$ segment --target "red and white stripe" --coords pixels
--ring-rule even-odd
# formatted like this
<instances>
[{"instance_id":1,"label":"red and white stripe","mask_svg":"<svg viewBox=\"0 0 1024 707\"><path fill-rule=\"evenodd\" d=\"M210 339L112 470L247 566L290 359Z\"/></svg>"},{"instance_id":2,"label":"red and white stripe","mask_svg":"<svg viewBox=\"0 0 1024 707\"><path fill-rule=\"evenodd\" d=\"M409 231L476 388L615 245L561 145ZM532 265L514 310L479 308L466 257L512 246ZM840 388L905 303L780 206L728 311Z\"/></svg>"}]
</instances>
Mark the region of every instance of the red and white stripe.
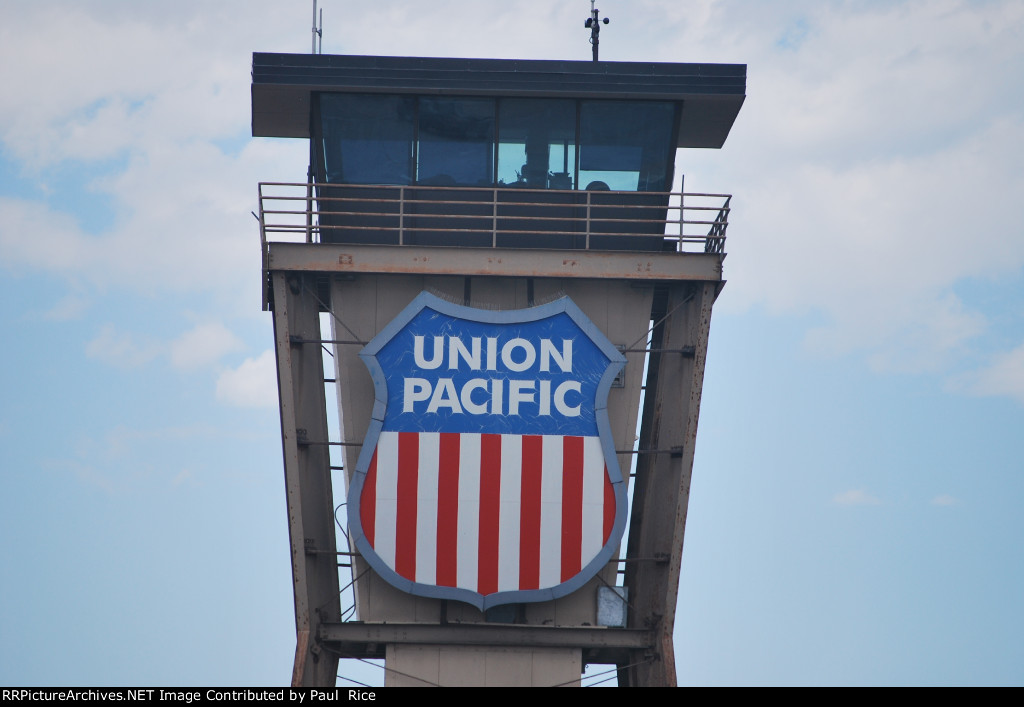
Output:
<instances>
[{"instance_id":1,"label":"red and white stripe","mask_svg":"<svg viewBox=\"0 0 1024 707\"><path fill-rule=\"evenodd\" d=\"M402 577L421 584L461 588L487 595L497 592L549 588L571 579L598 554L610 535L615 516L615 500L598 436L515 435L456 433L381 432L360 498L360 517L364 535L384 563Z\"/></svg>"}]
</instances>

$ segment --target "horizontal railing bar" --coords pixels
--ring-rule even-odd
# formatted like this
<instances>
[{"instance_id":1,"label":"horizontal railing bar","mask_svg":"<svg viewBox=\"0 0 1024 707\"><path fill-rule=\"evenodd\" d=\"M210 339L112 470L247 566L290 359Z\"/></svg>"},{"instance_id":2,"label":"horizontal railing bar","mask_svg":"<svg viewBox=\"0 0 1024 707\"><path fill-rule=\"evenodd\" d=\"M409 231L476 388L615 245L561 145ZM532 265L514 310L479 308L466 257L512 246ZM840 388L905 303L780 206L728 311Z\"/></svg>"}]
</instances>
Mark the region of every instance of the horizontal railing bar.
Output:
<instances>
[{"instance_id":1,"label":"horizontal railing bar","mask_svg":"<svg viewBox=\"0 0 1024 707\"><path fill-rule=\"evenodd\" d=\"M698 225L721 226L723 221L651 219L645 220L631 219L604 218L591 216L589 220L590 224L624 223L636 223L646 225ZM505 221L513 220L530 222L547 221L572 223L582 225L588 223L585 218L532 217L524 216L497 216L498 220ZM413 215L405 214L406 217L445 219L472 219L493 221L494 217L490 215L446 214L421 214ZM332 216L355 216L398 219L399 214L358 213L348 212L314 212L315 216L328 213ZM373 230L398 228L396 226L381 225L377 226L337 225L321 224L325 228L368 228ZM275 223L265 225L264 229L269 231L275 228L292 228L307 230L307 225ZM405 230L438 230L441 226L401 226ZM499 232L514 232L512 229L499 228ZM278 215L287 215L291 212L268 212ZM596 235L604 235L604 232L590 231ZM543 231L547 233L556 233L556 231ZM291 215L302 215L298 212ZM535 231L520 231L531 233Z\"/></svg>"},{"instance_id":2,"label":"horizontal railing bar","mask_svg":"<svg viewBox=\"0 0 1024 707\"><path fill-rule=\"evenodd\" d=\"M301 183L269 182L259 182L263 186L290 186L306 188L310 186L324 188L382 190L410 190L465 191L492 192L496 190L502 193L579 193L584 194L614 193L683 194L689 196L728 197L732 195L725 193L660 191L608 190L558 189L531 187L527 188L507 185L476 186L470 185L433 185L420 183L403 185L387 184L368 184L325 182Z\"/></svg>"},{"instance_id":3,"label":"horizontal railing bar","mask_svg":"<svg viewBox=\"0 0 1024 707\"><path fill-rule=\"evenodd\" d=\"M405 198L404 203L431 205L440 204L475 205L487 206L496 203L500 206L535 206L555 208L578 207L587 207L587 200L581 199L577 202L528 201L494 200L421 199ZM261 200L265 202L283 201L353 202L364 203L395 203L395 198L320 196L309 197L301 196L274 196L264 195ZM729 211L731 207L713 206L702 206L682 204L640 204L618 203L597 203L590 201L590 208L618 208L688 210L702 210ZM555 192L549 191L550 194L585 196L591 194L666 196L693 196L689 194L648 192L586 192L564 191Z\"/></svg>"},{"instance_id":4,"label":"horizontal railing bar","mask_svg":"<svg viewBox=\"0 0 1024 707\"><path fill-rule=\"evenodd\" d=\"M350 230L392 232L402 231L415 232L488 233L492 233L492 229L486 227L476 228L445 228L425 226L407 226L400 228L396 226L359 226L322 224L313 229L319 231L346 231ZM597 232L591 231L591 237L620 236L643 238L663 236L671 240L690 239L703 241L709 238L725 238L724 234L720 235L710 234L646 233L603 231ZM542 231L514 229L499 229L500 234L547 235L564 235L585 237L586 233L579 231L546 230ZM263 229L269 233L282 233L305 232L306 226L280 224L268 225Z\"/></svg>"},{"instance_id":5,"label":"horizontal railing bar","mask_svg":"<svg viewBox=\"0 0 1024 707\"><path fill-rule=\"evenodd\" d=\"M440 219L473 219L504 220L587 222L586 216L530 216L507 214L494 214L412 213L399 214L387 212L322 210L310 212L277 210L264 210L264 214L283 216L328 215L332 217L344 216L382 218L398 218L402 216L411 218ZM606 223L626 222L631 223L677 225L681 224L708 225L725 224L720 220L661 219L649 218L622 218L608 217L591 214L589 222Z\"/></svg>"},{"instance_id":6,"label":"horizontal railing bar","mask_svg":"<svg viewBox=\"0 0 1024 707\"><path fill-rule=\"evenodd\" d=\"M446 205L487 207L516 208L530 207L534 208L567 209L588 209L587 203L575 203L483 201L433 200L411 200L407 199L403 202L408 205L416 204L434 206ZM588 207L592 210L614 209L653 210L674 212L679 211L703 211L730 212L732 207L704 206L688 206L653 204L597 204L591 203ZM305 215L318 213L345 214L350 212L322 209L311 210L283 209L270 209L264 208L263 213L280 214L301 214ZM346 197L344 198L326 198L314 199L318 202L339 202L396 204L396 199L363 199ZM406 213L411 216L428 216L439 214L419 213ZM263 202L271 202L279 199L264 196ZM351 212L351 213L373 215L380 212ZM307 199L296 197L290 201L307 201ZM399 215L393 212L381 212L387 215ZM516 217L510 214L509 218Z\"/></svg>"},{"instance_id":7,"label":"horizontal railing bar","mask_svg":"<svg viewBox=\"0 0 1024 707\"><path fill-rule=\"evenodd\" d=\"M529 222L546 221L578 223L586 223L586 219L581 217L512 216L500 214L496 217L490 214L403 214L407 218L438 219L471 219L492 221L496 218L500 221L525 221ZM682 224L713 225L720 222L710 221L661 219L629 219L591 216L590 222L599 224L610 223L637 223L647 225L678 225ZM330 211L328 212L312 212L316 215L328 214L333 217L343 216L354 217L389 218L398 219L400 214L391 214L372 212L356 212ZM280 212L268 211L264 213L279 215L301 215L301 212ZM507 230L501 227L501 231Z\"/></svg>"},{"instance_id":8,"label":"horizontal railing bar","mask_svg":"<svg viewBox=\"0 0 1024 707\"><path fill-rule=\"evenodd\" d=\"M433 200L403 199L406 205L479 207L484 208L496 206L503 208L518 208L583 209L622 209L670 211L691 210L698 210L697 207L667 206L663 204L644 204L582 203L532 202L443 200ZM399 202L394 199L364 199L346 197L315 199L322 203L350 202L355 203L377 203L394 204ZM707 207L699 210L711 210L721 211L721 207ZM335 209L327 210L322 208L318 211L333 213L338 213ZM298 213L298 210L277 210L286 213ZM407 215L427 215L418 213L410 213ZM266 213L276 212L265 208ZM264 201L272 201L265 198Z\"/></svg>"},{"instance_id":9,"label":"horizontal railing bar","mask_svg":"<svg viewBox=\"0 0 1024 707\"><path fill-rule=\"evenodd\" d=\"M322 224L313 228L314 231L345 231L350 230L392 232L400 230L412 232L436 232L440 231L456 233L462 232L477 233L491 233L492 229L486 227L474 228L443 228L435 226L407 226L403 227L393 226L358 226L327 224ZM603 236L620 235L647 238L658 236L664 236L671 239L690 238L703 240L710 237L725 237L724 233L693 234L665 233L646 233L603 231L597 232L591 231L591 236ZM571 235L586 236L584 231L546 230L542 231L523 229L499 229L499 233L543 235ZM263 231L270 233L286 233L303 232L307 230L306 226L282 224L268 224Z\"/></svg>"},{"instance_id":10,"label":"horizontal railing bar","mask_svg":"<svg viewBox=\"0 0 1024 707\"><path fill-rule=\"evenodd\" d=\"M409 227L400 228L396 226L357 226L325 225L321 224L318 230L325 231L343 231L356 230L365 231L396 232L400 230L408 232L435 232L442 231L447 233L491 234L492 230L488 228L469 229L465 228ZM631 232L592 232L590 237L628 237L645 238L662 237L671 241L677 241L681 238L686 242L702 242L708 239L726 238L722 236L686 234L682 235L669 233L653 234L646 234ZM576 231L561 231L547 230L543 231L525 230L500 229L499 234L544 235L556 235L585 237L587 233ZM274 233L287 233L305 231L305 227L295 226L268 227L264 230Z\"/></svg>"},{"instance_id":11,"label":"horizontal railing bar","mask_svg":"<svg viewBox=\"0 0 1024 707\"><path fill-rule=\"evenodd\" d=\"M559 193L598 194L615 193L635 194L639 193L648 194L681 194L688 196L729 197L729 194L689 192L658 191L640 192L629 190L604 190L550 189L531 187L521 187L508 185L474 186L450 186L419 184L398 185L392 184L351 184L324 182L302 183L280 182L260 182L259 186L286 186L308 188L309 186L327 188L404 190L469 191L510 193Z\"/></svg>"},{"instance_id":12,"label":"horizontal railing bar","mask_svg":"<svg viewBox=\"0 0 1024 707\"><path fill-rule=\"evenodd\" d=\"M488 208L488 212L474 214L445 212L441 213L419 212L399 214L394 212L361 210L357 211L350 211L331 209L321 209L310 212L295 210L277 210L265 209L264 214L289 215L306 215L310 213L315 215L346 216L393 217L402 215L407 217L424 218L449 218L453 217L468 218L486 218L491 219L495 217L490 208L494 204L486 204L479 202L466 202L462 203L448 202L428 202L434 204L474 205ZM536 216L509 214L503 214L499 212L496 217L502 219L572 220L580 220L586 218L582 216ZM592 219L603 221L617 220L622 221L639 221L645 223L661 222L678 223L678 220L671 220L641 217L625 219L608 216L592 215ZM591 207L592 211L600 209L619 209L612 206ZM532 206L527 204L515 206ZM663 207L658 211L665 211Z\"/></svg>"}]
</instances>

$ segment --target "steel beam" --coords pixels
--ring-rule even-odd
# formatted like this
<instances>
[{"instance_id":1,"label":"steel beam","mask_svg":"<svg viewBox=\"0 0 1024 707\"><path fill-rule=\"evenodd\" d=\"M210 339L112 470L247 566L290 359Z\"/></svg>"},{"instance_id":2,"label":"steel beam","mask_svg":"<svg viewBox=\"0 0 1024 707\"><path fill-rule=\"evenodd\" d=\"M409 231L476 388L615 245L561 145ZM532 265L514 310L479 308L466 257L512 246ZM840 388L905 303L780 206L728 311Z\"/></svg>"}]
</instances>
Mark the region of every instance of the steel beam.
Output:
<instances>
[{"instance_id":1,"label":"steel beam","mask_svg":"<svg viewBox=\"0 0 1024 707\"><path fill-rule=\"evenodd\" d=\"M654 656L635 653L620 672L620 682L634 686L676 686L674 650L672 640L681 560L712 307L718 289L714 283L678 283L664 288L653 312L654 320L665 319L655 329L652 349L694 348L693 358L652 354L648 370L647 390L641 426L640 449L673 449L671 454L641 455L637 465L627 557L663 558L658 562L628 563L624 584L630 588L631 606L629 627L654 631L657 645Z\"/></svg>"},{"instance_id":2,"label":"steel beam","mask_svg":"<svg viewBox=\"0 0 1024 707\"><path fill-rule=\"evenodd\" d=\"M462 248L319 244L315 248L303 243L269 243L269 268L274 271L399 274L464 275L510 277L561 278L607 278L646 281L721 281L724 254L518 249Z\"/></svg>"},{"instance_id":3,"label":"steel beam","mask_svg":"<svg viewBox=\"0 0 1024 707\"><path fill-rule=\"evenodd\" d=\"M321 345L296 343L297 339L320 340L319 314L312 275L276 272L272 275L274 299L273 314L289 531L296 621L296 650L292 680L293 686L335 686L338 659L335 654L322 650L316 639L321 622L340 622L340 604L329 453L328 446L305 444L307 440L327 440L327 425Z\"/></svg>"},{"instance_id":4,"label":"steel beam","mask_svg":"<svg viewBox=\"0 0 1024 707\"><path fill-rule=\"evenodd\" d=\"M387 644L554 648L580 648L590 662L614 662L625 659L637 652L650 652L658 639L656 634L647 630L592 627L566 627L482 624L370 623L348 622L320 625L319 638L323 645L342 655L363 658L382 658Z\"/></svg>"}]
</instances>

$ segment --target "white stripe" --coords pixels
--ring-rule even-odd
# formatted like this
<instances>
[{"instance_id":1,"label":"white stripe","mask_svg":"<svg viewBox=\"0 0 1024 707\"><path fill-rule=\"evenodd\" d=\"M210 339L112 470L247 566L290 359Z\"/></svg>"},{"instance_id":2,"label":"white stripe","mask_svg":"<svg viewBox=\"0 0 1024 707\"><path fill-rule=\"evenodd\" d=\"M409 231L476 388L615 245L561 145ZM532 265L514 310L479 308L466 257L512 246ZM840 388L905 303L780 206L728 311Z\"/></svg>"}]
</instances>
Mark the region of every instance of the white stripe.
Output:
<instances>
[{"instance_id":1,"label":"white stripe","mask_svg":"<svg viewBox=\"0 0 1024 707\"><path fill-rule=\"evenodd\" d=\"M500 490L499 532L498 591L519 590L519 580L520 540L522 453L523 436L519 435L501 435L501 467Z\"/></svg>"},{"instance_id":2,"label":"white stripe","mask_svg":"<svg viewBox=\"0 0 1024 707\"><path fill-rule=\"evenodd\" d=\"M457 587L478 591L478 547L480 495L480 469L481 437L479 433L465 433L460 435L460 458L458 503Z\"/></svg>"},{"instance_id":3,"label":"white stripe","mask_svg":"<svg viewBox=\"0 0 1024 707\"><path fill-rule=\"evenodd\" d=\"M393 569L395 565L397 509L398 445L398 432L381 432L378 442L377 449L376 517L374 533L374 548L384 564Z\"/></svg>"},{"instance_id":4,"label":"white stripe","mask_svg":"<svg viewBox=\"0 0 1024 707\"><path fill-rule=\"evenodd\" d=\"M419 433L417 492L416 557L415 582L426 584L436 584L436 554L439 458L439 433L424 433Z\"/></svg>"},{"instance_id":5,"label":"white stripe","mask_svg":"<svg viewBox=\"0 0 1024 707\"><path fill-rule=\"evenodd\" d=\"M603 451L599 437L588 436L583 438L583 507L581 543L581 568L585 567L601 550L603 541L604 484L605 480Z\"/></svg>"},{"instance_id":6,"label":"white stripe","mask_svg":"<svg viewBox=\"0 0 1024 707\"><path fill-rule=\"evenodd\" d=\"M540 588L552 587L560 583L561 565L561 536L563 457L563 436L544 435L542 440L541 518L540 523L540 569L539 584Z\"/></svg>"}]
</instances>

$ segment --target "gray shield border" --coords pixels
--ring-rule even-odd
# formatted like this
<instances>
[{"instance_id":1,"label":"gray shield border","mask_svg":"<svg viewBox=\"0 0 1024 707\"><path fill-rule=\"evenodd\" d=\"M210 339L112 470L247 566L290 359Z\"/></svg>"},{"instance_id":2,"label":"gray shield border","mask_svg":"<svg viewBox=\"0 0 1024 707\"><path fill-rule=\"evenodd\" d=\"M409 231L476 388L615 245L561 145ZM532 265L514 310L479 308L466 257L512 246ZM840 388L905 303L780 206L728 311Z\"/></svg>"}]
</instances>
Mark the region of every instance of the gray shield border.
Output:
<instances>
[{"instance_id":1,"label":"gray shield border","mask_svg":"<svg viewBox=\"0 0 1024 707\"><path fill-rule=\"evenodd\" d=\"M483 310L455 304L423 291L371 340L359 354L369 370L375 388L375 399L370 423L350 485L347 503L351 539L358 551L374 570L390 584L414 596L461 601L475 606L482 611L502 604L544 602L565 596L582 587L608 563L618 548L625 528L627 499L626 486L619 466L607 412L607 401L612 382L627 360L568 296L532 308L512 310ZM388 396L387 381L376 357L377 353L423 309L430 309L453 318L484 323L505 324L526 323L565 313L610 361L597 387L595 405L596 422L608 473L616 502L615 521L608 541L601 550L578 574L566 581L550 588L499 592L485 596L477 592L466 589L416 583L401 576L385 564L369 544L361 527L360 498L370 464L382 430Z\"/></svg>"}]
</instances>

